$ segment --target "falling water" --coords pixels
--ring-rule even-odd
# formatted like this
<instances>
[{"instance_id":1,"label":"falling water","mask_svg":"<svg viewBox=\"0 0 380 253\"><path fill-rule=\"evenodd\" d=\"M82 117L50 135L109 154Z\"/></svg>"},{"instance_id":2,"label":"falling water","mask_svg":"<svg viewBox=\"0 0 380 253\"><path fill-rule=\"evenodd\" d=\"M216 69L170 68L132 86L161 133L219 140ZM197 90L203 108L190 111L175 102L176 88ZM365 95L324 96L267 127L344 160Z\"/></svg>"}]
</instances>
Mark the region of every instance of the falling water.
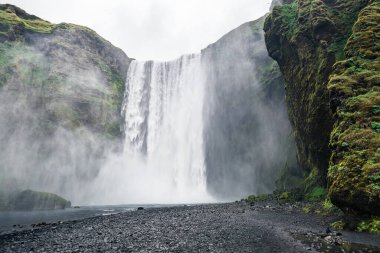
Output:
<instances>
[{"instance_id":1,"label":"falling water","mask_svg":"<svg viewBox=\"0 0 380 253\"><path fill-rule=\"evenodd\" d=\"M206 189L206 177L203 138L203 122L202 115L204 99L204 83L200 55L185 55L176 60L167 62L135 61L131 63L127 77L125 96L123 106L123 113L125 120L125 143L123 156L125 160L136 159L140 160L139 165L139 171L135 171L145 182L147 177L154 175L156 181L154 190L155 194L162 192L158 201L162 202L162 196L165 190L172 196L170 202L209 201ZM132 166L127 166L125 170L130 170ZM130 183L131 178L125 180Z\"/></svg>"}]
</instances>

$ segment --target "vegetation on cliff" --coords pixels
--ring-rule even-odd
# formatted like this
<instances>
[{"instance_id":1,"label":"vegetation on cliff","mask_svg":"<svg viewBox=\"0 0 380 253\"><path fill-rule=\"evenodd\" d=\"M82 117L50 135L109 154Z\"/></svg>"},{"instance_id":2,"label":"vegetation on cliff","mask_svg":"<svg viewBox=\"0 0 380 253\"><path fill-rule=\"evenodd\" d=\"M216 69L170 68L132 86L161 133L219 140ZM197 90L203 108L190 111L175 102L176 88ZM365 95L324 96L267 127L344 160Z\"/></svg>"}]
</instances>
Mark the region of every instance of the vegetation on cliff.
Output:
<instances>
[{"instance_id":1,"label":"vegetation on cliff","mask_svg":"<svg viewBox=\"0 0 380 253\"><path fill-rule=\"evenodd\" d=\"M95 177L103 163L105 155L111 149L119 147L122 133L122 118L120 113L122 104L128 67L131 60L121 49L117 48L88 28L71 24L53 24L28 13L15 6L0 3L0 116L2 120L0 127L0 144L2 148L0 155L0 203L15 192L28 188L44 185L47 191L61 194L69 192L74 196L83 183Z\"/></svg>"},{"instance_id":2,"label":"vegetation on cliff","mask_svg":"<svg viewBox=\"0 0 380 253\"><path fill-rule=\"evenodd\" d=\"M345 59L335 63L328 85L331 96L331 103L334 114L335 123L331 136L330 145L332 152L328 177L330 182L329 191L333 203L345 209L348 214L365 214L380 215L380 123L380 90L379 86L380 82L380 1L374 1L362 10L353 28L353 32L345 46Z\"/></svg>"},{"instance_id":3,"label":"vegetation on cliff","mask_svg":"<svg viewBox=\"0 0 380 253\"><path fill-rule=\"evenodd\" d=\"M295 135L300 165L311 174L305 181L306 191L316 185L329 186L329 195L333 204L337 205L347 214L355 216L369 214L380 215L379 188L379 148L380 144L379 129L379 42L379 1L362 0L358 1L336 0L332 1L312 0L294 0L289 3L276 7L266 21L265 26L267 47L270 54L279 64L285 79L288 109Z\"/></svg>"},{"instance_id":4,"label":"vegetation on cliff","mask_svg":"<svg viewBox=\"0 0 380 253\"><path fill-rule=\"evenodd\" d=\"M112 136L120 136L120 111L123 97L126 73L130 60L121 50L114 47L90 29L81 26L63 23L55 25L29 14L15 6L7 5L0 5L0 69L1 73L0 86L4 89L13 89L20 85L26 85L34 88L39 87L44 94L40 94L46 105L55 100L55 105L48 109L49 118L53 119L68 128L77 128L81 126L90 126L101 134ZM78 101L77 105L72 104L73 99Z\"/></svg>"}]
</instances>

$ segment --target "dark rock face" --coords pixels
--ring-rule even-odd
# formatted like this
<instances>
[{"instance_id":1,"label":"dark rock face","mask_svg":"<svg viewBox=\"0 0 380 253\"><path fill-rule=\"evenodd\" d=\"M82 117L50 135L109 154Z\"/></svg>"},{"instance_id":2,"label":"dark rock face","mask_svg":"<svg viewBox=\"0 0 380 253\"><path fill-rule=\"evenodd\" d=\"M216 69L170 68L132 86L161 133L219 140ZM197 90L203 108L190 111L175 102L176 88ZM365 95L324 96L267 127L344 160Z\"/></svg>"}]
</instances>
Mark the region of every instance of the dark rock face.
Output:
<instances>
[{"instance_id":1,"label":"dark rock face","mask_svg":"<svg viewBox=\"0 0 380 253\"><path fill-rule=\"evenodd\" d=\"M295 135L299 158L301 166L310 171L314 168L317 168L321 174L322 179L327 171L329 152L327 145L332 124L328 101L326 85L327 81L327 75L317 76L318 68L315 64L305 65L304 62L314 59L318 53L314 45L314 40L313 36L305 36L306 32L293 35L290 26L290 22L296 22L300 18L294 2L293 4L275 8L272 13L268 18L265 25L267 47L270 55L278 62L283 73L286 83L286 90L288 109ZM328 55L324 54L322 56L330 64L323 66L322 71L328 72L331 67L333 62ZM313 85L313 83L325 83L325 85ZM321 137L321 129L324 130ZM307 12L303 16L307 16Z\"/></svg>"},{"instance_id":2,"label":"dark rock face","mask_svg":"<svg viewBox=\"0 0 380 253\"><path fill-rule=\"evenodd\" d=\"M277 64L269 57L265 46L263 29L264 17L258 20L244 24L226 35L219 40L202 51L202 62L206 65L207 75L206 98L204 112L205 126L204 135L207 172L207 183L209 191L219 197L234 199L251 194L269 193L275 189L275 181L280 175L280 171L287 165L295 168L297 164L293 150L295 150L291 134L290 126L285 107L285 100L282 77Z\"/></svg>"},{"instance_id":3,"label":"dark rock face","mask_svg":"<svg viewBox=\"0 0 380 253\"><path fill-rule=\"evenodd\" d=\"M379 197L377 173L379 161L376 151L379 144L379 137L377 129L376 107L379 103L376 85L378 73L377 37L378 31L374 24L378 24L378 1L344 1L340 0L328 1L315 0L311 1L298 0L276 7L265 22L266 42L269 53L279 64L286 83L286 92L289 115L294 130L300 163L307 171L311 171L307 186L314 184L324 184L328 182L330 195L333 202L347 212L370 213L379 214L379 209L375 203L379 203Z\"/></svg>"},{"instance_id":4,"label":"dark rock face","mask_svg":"<svg viewBox=\"0 0 380 253\"><path fill-rule=\"evenodd\" d=\"M270 55L278 62L286 83L286 96L290 120L293 126L300 164L307 171L311 172L316 182L320 184L326 184L326 177L331 150L328 145L334 120L330 107L329 94L327 88L328 79L333 65L342 54L343 46L348 37L356 15L365 5L367 1L357 1L353 4L347 4L347 1L335 1L331 3L320 1L304 1L300 0L274 8L273 12L267 19L264 27L267 47ZM339 17L335 14L339 12Z\"/></svg>"},{"instance_id":5,"label":"dark rock face","mask_svg":"<svg viewBox=\"0 0 380 253\"><path fill-rule=\"evenodd\" d=\"M124 91L126 74L131 60L120 50L88 28L70 24L52 24L11 5L0 5L0 131L0 145L4 148L0 155L0 174L5 176L0 178L0 191L11 191L13 186L20 190L36 185L45 186L47 191L61 194L76 191L75 187L83 187L83 183L95 177L104 159L106 152L119 146L122 134L122 119L120 114Z\"/></svg>"}]
</instances>

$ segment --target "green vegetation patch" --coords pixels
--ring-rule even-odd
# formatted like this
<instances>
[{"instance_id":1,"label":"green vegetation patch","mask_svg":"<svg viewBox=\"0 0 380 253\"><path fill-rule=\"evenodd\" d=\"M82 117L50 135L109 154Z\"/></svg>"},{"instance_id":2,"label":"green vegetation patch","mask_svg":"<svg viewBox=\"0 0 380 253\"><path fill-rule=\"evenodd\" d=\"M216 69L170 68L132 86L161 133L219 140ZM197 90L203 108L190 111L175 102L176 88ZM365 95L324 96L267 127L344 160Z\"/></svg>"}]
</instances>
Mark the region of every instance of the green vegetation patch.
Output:
<instances>
[{"instance_id":1,"label":"green vegetation patch","mask_svg":"<svg viewBox=\"0 0 380 253\"><path fill-rule=\"evenodd\" d=\"M325 188L319 187L314 187L312 190L305 195L305 200L313 202L321 201L324 200L327 194L327 190Z\"/></svg>"},{"instance_id":2,"label":"green vegetation patch","mask_svg":"<svg viewBox=\"0 0 380 253\"><path fill-rule=\"evenodd\" d=\"M360 221L357 227L357 231L362 232L367 232L375 234L380 234L380 218L376 217L377 218L373 218L366 220Z\"/></svg>"},{"instance_id":3,"label":"green vegetation patch","mask_svg":"<svg viewBox=\"0 0 380 253\"><path fill-rule=\"evenodd\" d=\"M280 17L287 28L287 33L289 40L299 28L298 19L298 1L294 1L291 3L282 5L280 9Z\"/></svg>"},{"instance_id":4,"label":"green vegetation patch","mask_svg":"<svg viewBox=\"0 0 380 253\"><path fill-rule=\"evenodd\" d=\"M264 201L273 200L274 198L275 197L271 194L264 194L260 195L251 195L246 198L245 201L249 203Z\"/></svg>"},{"instance_id":5,"label":"green vegetation patch","mask_svg":"<svg viewBox=\"0 0 380 253\"><path fill-rule=\"evenodd\" d=\"M339 101L336 111L336 122L331 134L330 145L333 151L330 161L330 166L328 176L330 184L329 193L333 202L345 210L348 215L353 215L349 209L354 208L354 213L373 214L380 214L380 156L377 151L380 146L380 90L376 81L380 73L380 64L378 60L380 56L380 43L378 39L380 32L379 26L380 20L380 7L379 2L375 1L362 10L352 30L353 31L345 46L346 59L335 64L328 86L333 101ZM376 221L362 223L360 231L376 231Z\"/></svg>"},{"instance_id":6,"label":"green vegetation patch","mask_svg":"<svg viewBox=\"0 0 380 253\"><path fill-rule=\"evenodd\" d=\"M286 96L290 120L293 126L300 164L308 177L304 182L306 198L312 201L324 198L326 191L321 186L329 186L329 196L332 202L346 212L380 214L380 185L377 176L380 170L380 156L378 150L380 146L380 86L380 37L380 1L350 0L323 1L319 0L295 0L291 3L276 7L266 20L264 27L267 47L270 55L278 62L286 83Z\"/></svg>"},{"instance_id":7,"label":"green vegetation patch","mask_svg":"<svg viewBox=\"0 0 380 253\"><path fill-rule=\"evenodd\" d=\"M340 231L344 230L345 226L346 228L346 224L343 220L339 220L337 221L336 221L330 224L331 228L335 229L336 230L342 230Z\"/></svg>"},{"instance_id":8,"label":"green vegetation patch","mask_svg":"<svg viewBox=\"0 0 380 253\"><path fill-rule=\"evenodd\" d=\"M25 19L21 18L14 13L5 11L4 10L0 10L0 24L1 22L3 28L6 27L10 27L16 25L21 25L24 29L35 32L44 33L50 33L54 27L54 25L46 21L39 19Z\"/></svg>"},{"instance_id":9,"label":"green vegetation patch","mask_svg":"<svg viewBox=\"0 0 380 253\"><path fill-rule=\"evenodd\" d=\"M377 132L380 133L380 123L378 122L371 122L371 128Z\"/></svg>"}]
</instances>

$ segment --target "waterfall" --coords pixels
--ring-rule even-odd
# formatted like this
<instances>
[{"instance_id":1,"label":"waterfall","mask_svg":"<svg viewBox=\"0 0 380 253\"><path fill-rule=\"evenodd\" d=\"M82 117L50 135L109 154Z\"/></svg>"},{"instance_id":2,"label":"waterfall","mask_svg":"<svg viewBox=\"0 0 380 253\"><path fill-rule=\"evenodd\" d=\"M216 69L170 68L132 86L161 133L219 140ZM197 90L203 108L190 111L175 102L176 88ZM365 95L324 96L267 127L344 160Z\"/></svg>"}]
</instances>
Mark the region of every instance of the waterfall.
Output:
<instances>
[{"instance_id":1,"label":"waterfall","mask_svg":"<svg viewBox=\"0 0 380 253\"><path fill-rule=\"evenodd\" d=\"M253 194L269 193L275 189L275 181L285 164L293 168L296 161L291 135L291 130L284 102L284 90L280 73L266 51L262 29L254 29L255 22L245 24L225 36L196 55L185 55L173 61L160 62L154 61L133 61L129 67L126 80L126 87L121 112L124 119L124 140L122 153L109 154L105 165L100 170L96 180L86 192L97 192L96 197L88 196L92 203L112 204L161 203L200 203L219 201L232 201Z\"/></svg>"},{"instance_id":2,"label":"waterfall","mask_svg":"<svg viewBox=\"0 0 380 253\"><path fill-rule=\"evenodd\" d=\"M32 47L15 48L6 55L9 67L19 62L22 66L9 76L0 91L0 142L2 149L0 153L0 195L27 189L57 193L77 204L139 204L194 203L220 201L232 201L254 194L271 193L276 187L275 180L289 169L296 177L297 161L285 104L284 85L278 66L269 56L264 41L263 18L241 25L195 55L186 55L172 61L127 61L118 67L123 55L102 55L100 61L87 61L87 55L83 59L83 68L78 69L75 64L67 64L66 57L54 57ZM125 78L125 90L120 92L119 82L120 78ZM69 63L78 59L69 55Z\"/></svg>"},{"instance_id":3,"label":"waterfall","mask_svg":"<svg viewBox=\"0 0 380 253\"><path fill-rule=\"evenodd\" d=\"M178 202L203 201L207 200L205 163L203 137L203 109L205 85L202 70L201 55L185 55L176 60L167 62L139 61L133 61L130 66L127 77L122 113L125 120L124 128L125 136L123 159L127 160L134 159L139 159L139 169L126 166L126 170L133 170L140 175L142 180L146 180L146 177L155 177L157 188L153 189L156 193L167 189L172 196L171 201ZM126 178L126 183L130 182L132 178Z\"/></svg>"}]
</instances>

